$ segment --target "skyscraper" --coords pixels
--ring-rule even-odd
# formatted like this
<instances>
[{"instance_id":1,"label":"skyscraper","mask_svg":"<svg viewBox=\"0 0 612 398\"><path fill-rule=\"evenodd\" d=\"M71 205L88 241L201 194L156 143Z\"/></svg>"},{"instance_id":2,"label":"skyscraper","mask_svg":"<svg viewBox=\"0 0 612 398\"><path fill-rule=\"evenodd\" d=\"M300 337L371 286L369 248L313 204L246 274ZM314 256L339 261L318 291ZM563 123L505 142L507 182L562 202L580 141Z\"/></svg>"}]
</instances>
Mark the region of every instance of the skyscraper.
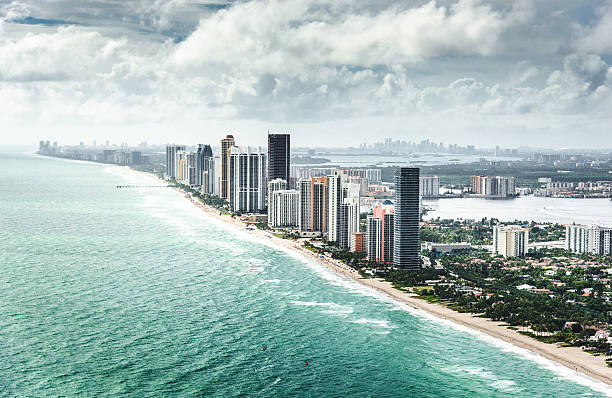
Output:
<instances>
[{"instance_id":1,"label":"skyscraper","mask_svg":"<svg viewBox=\"0 0 612 398\"><path fill-rule=\"evenodd\" d=\"M311 215L312 199L312 191L311 182L310 178L306 179L300 179L297 183L297 187L296 187L300 194L299 223L300 230L304 232L308 231L312 231Z\"/></svg>"},{"instance_id":2,"label":"skyscraper","mask_svg":"<svg viewBox=\"0 0 612 398\"><path fill-rule=\"evenodd\" d=\"M175 152L175 167L174 165L175 173L175 179L178 181L183 182L185 178L186 152L187 154L187 152L183 150L179 150Z\"/></svg>"},{"instance_id":3,"label":"skyscraper","mask_svg":"<svg viewBox=\"0 0 612 398\"><path fill-rule=\"evenodd\" d=\"M312 206L311 211L311 219L312 231L320 232L324 234L328 232L328 185L327 178L323 177L319 178L315 178L311 179L312 182L311 199Z\"/></svg>"},{"instance_id":4,"label":"skyscraper","mask_svg":"<svg viewBox=\"0 0 612 398\"><path fill-rule=\"evenodd\" d=\"M268 225L274 228L296 228L299 224L299 216L300 196L299 191L293 190L277 190L269 194L269 202Z\"/></svg>"},{"instance_id":5,"label":"skyscraper","mask_svg":"<svg viewBox=\"0 0 612 398\"><path fill-rule=\"evenodd\" d=\"M328 240L332 242L338 242L338 231L341 206L343 202L342 187L342 174L339 172L333 172L335 173L327 177L328 181L328 230Z\"/></svg>"},{"instance_id":6,"label":"skyscraper","mask_svg":"<svg viewBox=\"0 0 612 398\"><path fill-rule=\"evenodd\" d=\"M214 195L218 195L218 189L216 186L218 182L218 178L216 178L219 172L215 169L219 166L216 166L215 157L211 157L207 158L204 158L203 170L201 180L201 192L205 194Z\"/></svg>"},{"instance_id":7,"label":"skyscraper","mask_svg":"<svg viewBox=\"0 0 612 398\"><path fill-rule=\"evenodd\" d=\"M395 204L394 267L402 269L411 269L416 270L421 268L419 254L419 168L412 168L403 167L395 169Z\"/></svg>"},{"instance_id":8,"label":"skyscraper","mask_svg":"<svg viewBox=\"0 0 612 398\"><path fill-rule=\"evenodd\" d=\"M279 178L289 182L290 180L290 134L268 134L268 181Z\"/></svg>"},{"instance_id":9,"label":"skyscraper","mask_svg":"<svg viewBox=\"0 0 612 398\"><path fill-rule=\"evenodd\" d=\"M359 199L351 198L346 198L340 207L338 222L338 242L341 248L347 249L350 248L352 234L359 231L359 220L360 214Z\"/></svg>"},{"instance_id":10,"label":"skyscraper","mask_svg":"<svg viewBox=\"0 0 612 398\"><path fill-rule=\"evenodd\" d=\"M360 184L349 183L349 176L343 171L337 170L327 177L328 181L328 226L327 228L329 241L338 242L342 248L348 248L350 244L350 237L352 232L358 232L359 219L359 202Z\"/></svg>"},{"instance_id":11,"label":"skyscraper","mask_svg":"<svg viewBox=\"0 0 612 398\"><path fill-rule=\"evenodd\" d=\"M176 155L178 151L184 151L186 146L176 145L166 145L166 176L170 178L176 179L177 175L177 162Z\"/></svg>"},{"instance_id":12,"label":"skyscraper","mask_svg":"<svg viewBox=\"0 0 612 398\"><path fill-rule=\"evenodd\" d=\"M271 222L273 216L272 215L273 206L272 203L272 198L274 191L287 190L287 181L279 178L276 179L268 180L267 187L267 195L268 201L267 205L268 209L268 220L270 226L275 226Z\"/></svg>"},{"instance_id":13,"label":"skyscraper","mask_svg":"<svg viewBox=\"0 0 612 398\"><path fill-rule=\"evenodd\" d=\"M229 198L230 204L233 211L240 212L260 212L266 209L266 155L259 150L247 147L243 148L234 146L230 150Z\"/></svg>"},{"instance_id":14,"label":"skyscraper","mask_svg":"<svg viewBox=\"0 0 612 398\"><path fill-rule=\"evenodd\" d=\"M231 148L235 145L235 141L233 135L228 135L223 139L221 141L221 152L220 156L221 161L220 176L220 197L229 200L230 192L230 154Z\"/></svg>"},{"instance_id":15,"label":"skyscraper","mask_svg":"<svg viewBox=\"0 0 612 398\"><path fill-rule=\"evenodd\" d=\"M382 219L372 216L368 216L366 223L366 243L367 259L370 261L380 262L384 262L383 259L382 248L383 250L382 237Z\"/></svg>"},{"instance_id":16,"label":"skyscraper","mask_svg":"<svg viewBox=\"0 0 612 398\"><path fill-rule=\"evenodd\" d=\"M373 211L374 215L367 218L366 227L366 234L367 240L366 245L368 260L372 261L388 263L393 262L394 236L394 231L395 217L393 204L389 201L386 201L382 204L374 207Z\"/></svg>"},{"instance_id":17,"label":"skyscraper","mask_svg":"<svg viewBox=\"0 0 612 398\"><path fill-rule=\"evenodd\" d=\"M209 160L213 155L210 145L199 144L196 154L196 180L195 185L199 186L203 186L203 173L209 169L207 168L210 164Z\"/></svg>"},{"instance_id":18,"label":"skyscraper","mask_svg":"<svg viewBox=\"0 0 612 398\"><path fill-rule=\"evenodd\" d=\"M302 179L298 181L298 190L300 193L300 213L299 217L300 225L300 230L306 232L318 232L324 234L328 231L328 177L313 177L308 179Z\"/></svg>"},{"instance_id":19,"label":"skyscraper","mask_svg":"<svg viewBox=\"0 0 612 398\"><path fill-rule=\"evenodd\" d=\"M184 171L183 172L184 179L184 183L191 186L196 184L196 153L192 152L186 152L185 155Z\"/></svg>"}]
</instances>

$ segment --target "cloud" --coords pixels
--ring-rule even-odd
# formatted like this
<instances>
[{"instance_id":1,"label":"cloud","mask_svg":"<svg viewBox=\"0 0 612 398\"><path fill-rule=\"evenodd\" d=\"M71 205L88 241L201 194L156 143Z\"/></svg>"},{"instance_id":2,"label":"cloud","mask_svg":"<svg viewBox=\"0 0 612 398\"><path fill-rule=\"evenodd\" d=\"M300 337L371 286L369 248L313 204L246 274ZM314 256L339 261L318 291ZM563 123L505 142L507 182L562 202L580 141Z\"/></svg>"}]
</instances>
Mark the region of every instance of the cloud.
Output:
<instances>
[{"instance_id":1,"label":"cloud","mask_svg":"<svg viewBox=\"0 0 612 398\"><path fill-rule=\"evenodd\" d=\"M59 27L55 33L29 34L15 41L5 41L0 47L0 80L20 82L50 80L78 80L93 76L97 73L110 69L113 63L118 61L117 54L118 50L126 46L126 40L115 40L106 38L96 32L85 31L74 27Z\"/></svg>"},{"instance_id":2,"label":"cloud","mask_svg":"<svg viewBox=\"0 0 612 398\"><path fill-rule=\"evenodd\" d=\"M418 62L426 58L456 54L463 55L494 55L499 38L508 27L525 22L529 13L523 2L507 12L497 11L480 1L461 0L449 7L438 5L435 0L418 7L403 8L398 5L370 13L353 13L351 3L346 1L269 0L243 3L203 19L189 38L179 45L172 58L176 65L184 67L200 67L205 64L221 64L254 71L275 73L302 70L314 65L355 65L367 67Z\"/></svg>"},{"instance_id":3,"label":"cloud","mask_svg":"<svg viewBox=\"0 0 612 398\"><path fill-rule=\"evenodd\" d=\"M25 125L32 123L82 125L173 126L182 120L198 123L223 125L245 120L244 125L334 125L333 134L351 136L337 129L343 124L359 126L358 120L375 120L379 130L410 131L409 119L425 131L456 131L467 128L477 129L478 122L490 130L494 121L526 128L557 131L593 121L597 129L611 121L612 75L606 57L570 46L564 36L554 31L559 25L541 17L547 13L537 3L465 0L395 2L384 0L259 0L234 3L184 0L116 2L102 1L84 4L73 14L80 25L65 27L5 24L8 34L0 37L0 126ZM35 15L58 20L73 18L63 11L73 0L42 1L34 8L15 2L2 10L15 21ZM528 36L543 31L534 49ZM572 18L568 10L554 18ZM541 48L555 48L542 57ZM598 22L606 13L600 9Z\"/></svg>"},{"instance_id":4,"label":"cloud","mask_svg":"<svg viewBox=\"0 0 612 398\"><path fill-rule=\"evenodd\" d=\"M4 15L2 18L3 21L8 22L17 22L31 16L31 11L30 7L26 4L14 1L2 7L2 11Z\"/></svg>"},{"instance_id":5,"label":"cloud","mask_svg":"<svg viewBox=\"0 0 612 398\"><path fill-rule=\"evenodd\" d=\"M576 47L581 51L602 54L608 54L612 53L612 1L607 0L605 4L598 8L597 12L598 20L594 25L586 27L578 26L579 38L576 43Z\"/></svg>"}]
</instances>

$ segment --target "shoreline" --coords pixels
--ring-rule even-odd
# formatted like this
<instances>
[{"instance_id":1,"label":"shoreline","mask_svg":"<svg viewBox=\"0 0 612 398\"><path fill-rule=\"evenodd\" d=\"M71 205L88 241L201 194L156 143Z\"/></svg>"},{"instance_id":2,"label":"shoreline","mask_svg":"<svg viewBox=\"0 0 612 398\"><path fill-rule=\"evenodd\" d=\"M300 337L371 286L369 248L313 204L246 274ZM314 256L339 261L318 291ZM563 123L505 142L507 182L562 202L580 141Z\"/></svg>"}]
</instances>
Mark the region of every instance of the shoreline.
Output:
<instances>
[{"instance_id":1,"label":"shoreline","mask_svg":"<svg viewBox=\"0 0 612 398\"><path fill-rule=\"evenodd\" d=\"M503 323L473 316L469 313L460 313L452 310L440 304L428 302L419 298L414 294L401 291L392 287L391 283L378 278L363 278L358 272L339 262L328 257L323 257L302 247L299 241L295 241L278 238L268 231L258 229L246 230L247 223L240 220L202 203L196 199L188 199L183 191L179 188L171 188L209 216L255 238L261 238L262 243L268 242L290 251L307 259L312 260L334 273L345 277L363 286L371 289L393 300L441 320L445 320L523 349L536 356L540 356L563 366L568 370L577 372L604 383L608 386L612 386L612 368L607 366L603 356L594 356L577 347L558 347L554 344L544 343L505 327ZM127 166L118 166L120 168L154 180L158 182L163 180L152 173L133 169ZM116 166L89 161L75 160L79 162L95 163L107 166ZM612 392L603 390L607 395L612 396Z\"/></svg>"},{"instance_id":2,"label":"shoreline","mask_svg":"<svg viewBox=\"0 0 612 398\"><path fill-rule=\"evenodd\" d=\"M430 303L419 298L416 294L404 292L393 288L390 283L379 278L364 278L356 271L338 261L320 255L303 248L299 242L280 238L267 231L258 229L246 230L247 223L226 214L222 214L216 209L194 199L188 199L180 188L172 188L178 193L208 215L220 221L233 226L242 231L285 248L316 262L335 273L344 276L361 285L383 294L392 299L433 316L483 333L489 336L527 350L566 367L570 370L578 372L600 381L608 385L612 385L612 368L607 366L603 356L594 356L577 347L559 347L555 344L544 343L501 325L505 323L473 316L469 313L459 313L437 303ZM155 175L130 169L135 172L159 180Z\"/></svg>"}]
</instances>

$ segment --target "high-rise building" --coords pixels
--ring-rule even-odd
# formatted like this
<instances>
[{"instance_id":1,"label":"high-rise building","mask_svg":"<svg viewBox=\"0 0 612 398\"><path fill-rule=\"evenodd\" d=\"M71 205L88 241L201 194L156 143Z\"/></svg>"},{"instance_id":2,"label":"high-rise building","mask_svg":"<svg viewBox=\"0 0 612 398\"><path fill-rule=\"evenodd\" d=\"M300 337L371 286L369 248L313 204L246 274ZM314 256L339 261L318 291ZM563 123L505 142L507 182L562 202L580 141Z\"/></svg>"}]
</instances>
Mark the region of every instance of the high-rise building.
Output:
<instances>
[{"instance_id":1,"label":"high-rise building","mask_svg":"<svg viewBox=\"0 0 612 398\"><path fill-rule=\"evenodd\" d=\"M603 255L612 255L612 227L603 227L596 225L577 225L573 224L566 226L566 239L565 248L567 250L579 253L589 253Z\"/></svg>"},{"instance_id":2,"label":"high-rise building","mask_svg":"<svg viewBox=\"0 0 612 398\"><path fill-rule=\"evenodd\" d=\"M237 147L235 146L230 149L229 199L232 210L236 212L261 212L265 210L266 206L266 171L267 165L266 158L266 154L262 153L260 149Z\"/></svg>"},{"instance_id":3,"label":"high-rise building","mask_svg":"<svg viewBox=\"0 0 612 398\"><path fill-rule=\"evenodd\" d=\"M425 176L420 178L420 196L423 198L434 198L439 197L439 193L440 183L438 176Z\"/></svg>"},{"instance_id":4,"label":"high-rise building","mask_svg":"<svg viewBox=\"0 0 612 398\"><path fill-rule=\"evenodd\" d=\"M395 222L393 263L396 268L417 270L421 268L419 254L419 221L420 217L419 210L419 168L414 168L402 167L395 170Z\"/></svg>"},{"instance_id":5,"label":"high-rise building","mask_svg":"<svg viewBox=\"0 0 612 398\"><path fill-rule=\"evenodd\" d=\"M300 208L300 193L296 190L277 190L269 194L269 200L268 225L274 228L295 228L299 226Z\"/></svg>"},{"instance_id":6,"label":"high-rise building","mask_svg":"<svg viewBox=\"0 0 612 398\"><path fill-rule=\"evenodd\" d=\"M272 194L272 192L280 190L287 190L288 186L288 184L286 180L279 178L276 179L268 180L268 195Z\"/></svg>"},{"instance_id":7,"label":"high-rise building","mask_svg":"<svg viewBox=\"0 0 612 398\"><path fill-rule=\"evenodd\" d=\"M197 158L196 153L192 152L185 152L185 158L183 175L184 177L184 183L191 186L196 184L196 166Z\"/></svg>"},{"instance_id":8,"label":"high-rise building","mask_svg":"<svg viewBox=\"0 0 612 398\"><path fill-rule=\"evenodd\" d=\"M186 175L187 160L186 157L187 151L180 150L175 153L175 164L176 176L175 178L177 181L184 182Z\"/></svg>"},{"instance_id":9,"label":"high-rise building","mask_svg":"<svg viewBox=\"0 0 612 398\"><path fill-rule=\"evenodd\" d=\"M298 180L296 187L300 194L300 201L299 218L300 222L299 226L301 231L305 232L308 231L312 231L312 184L310 178L306 179L302 179Z\"/></svg>"},{"instance_id":10,"label":"high-rise building","mask_svg":"<svg viewBox=\"0 0 612 398\"><path fill-rule=\"evenodd\" d=\"M186 146L180 145L166 145L166 175L168 178L177 179L177 164L176 155L178 151L184 151ZM108 141L106 146L108 147Z\"/></svg>"},{"instance_id":11,"label":"high-rise building","mask_svg":"<svg viewBox=\"0 0 612 398\"><path fill-rule=\"evenodd\" d=\"M220 158L221 162L220 173L220 197L229 200L230 196L230 154L231 148L235 145L235 141L233 135L228 135L223 139L221 141L221 151Z\"/></svg>"},{"instance_id":12,"label":"high-rise building","mask_svg":"<svg viewBox=\"0 0 612 398\"><path fill-rule=\"evenodd\" d=\"M361 253L366 251L366 242L365 233L361 232L353 232L351 235L350 251L357 253Z\"/></svg>"},{"instance_id":13,"label":"high-rise building","mask_svg":"<svg viewBox=\"0 0 612 398\"><path fill-rule=\"evenodd\" d=\"M527 228L514 225L508 226L494 226L493 231L493 247L494 253L507 257L522 257L527 251L529 239L529 229Z\"/></svg>"},{"instance_id":14,"label":"high-rise building","mask_svg":"<svg viewBox=\"0 0 612 398\"><path fill-rule=\"evenodd\" d=\"M349 183L349 176L342 171L337 170L327 177L328 181L328 240L334 242L338 242L342 248L348 248L350 244L350 237L352 232L358 232L359 216L359 197L361 185L354 183Z\"/></svg>"},{"instance_id":15,"label":"high-rise building","mask_svg":"<svg viewBox=\"0 0 612 398\"><path fill-rule=\"evenodd\" d=\"M288 182L290 181L290 134L272 134L268 133L268 181L275 179L282 179Z\"/></svg>"},{"instance_id":16,"label":"high-rise building","mask_svg":"<svg viewBox=\"0 0 612 398\"><path fill-rule=\"evenodd\" d=\"M200 186L204 185L202 180L204 172L208 170L205 168L210 166L210 162L209 160L213 155L210 145L199 144L196 154L196 180L195 185Z\"/></svg>"},{"instance_id":17,"label":"high-rise building","mask_svg":"<svg viewBox=\"0 0 612 398\"><path fill-rule=\"evenodd\" d=\"M340 247L346 249L350 249L350 241L352 234L359 231L359 218L360 214L359 209L359 199L351 198L346 198L340 207L338 222L338 242Z\"/></svg>"},{"instance_id":18,"label":"high-rise building","mask_svg":"<svg viewBox=\"0 0 612 398\"><path fill-rule=\"evenodd\" d=\"M368 216L366 222L366 241L367 259L370 261L383 262L383 257L382 250L383 246L382 239L382 220L376 217L372 216Z\"/></svg>"},{"instance_id":19,"label":"high-rise building","mask_svg":"<svg viewBox=\"0 0 612 398\"><path fill-rule=\"evenodd\" d=\"M216 154L213 158L213 163L214 167L213 174L213 180L212 184L213 190L213 195L218 196L220 196L220 192L221 170L221 156Z\"/></svg>"},{"instance_id":20,"label":"high-rise building","mask_svg":"<svg viewBox=\"0 0 612 398\"><path fill-rule=\"evenodd\" d=\"M311 201L312 205L311 210L311 220L312 230L316 232L320 232L324 234L328 234L328 182L326 177L312 178Z\"/></svg>"},{"instance_id":21,"label":"high-rise building","mask_svg":"<svg viewBox=\"0 0 612 398\"><path fill-rule=\"evenodd\" d=\"M275 191L287 190L287 181L280 178L276 178L278 179L268 180L267 189L267 194L268 204L267 202L269 226L272 218L272 213L271 215L272 208L271 199L272 201L272 196Z\"/></svg>"},{"instance_id":22,"label":"high-rise building","mask_svg":"<svg viewBox=\"0 0 612 398\"><path fill-rule=\"evenodd\" d=\"M499 176L495 177L487 176L472 176L470 180L470 192L474 194L481 195L488 197L497 197L501 198L514 196L516 192L515 183L515 177L503 177Z\"/></svg>"},{"instance_id":23,"label":"high-rise building","mask_svg":"<svg viewBox=\"0 0 612 398\"><path fill-rule=\"evenodd\" d=\"M373 216L369 216L366 222L366 231L367 241L366 248L369 261L393 263L394 238L395 218L393 203L386 201L382 204L373 208Z\"/></svg>"},{"instance_id":24,"label":"high-rise building","mask_svg":"<svg viewBox=\"0 0 612 398\"><path fill-rule=\"evenodd\" d=\"M302 179L298 181L298 189L300 193L300 230L306 232L318 232L326 235L328 231L328 181L327 177L315 177L307 179Z\"/></svg>"},{"instance_id":25,"label":"high-rise building","mask_svg":"<svg viewBox=\"0 0 612 398\"><path fill-rule=\"evenodd\" d=\"M214 195L218 195L218 190L216 187L218 179L218 175L217 166L215 161L215 157L209 157L203 159L203 167L201 181L201 192L205 194Z\"/></svg>"},{"instance_id":26,"label":"high-rise building","mask_svg":"<svg viewBox=\"0 0 612 398\"><path fill-rule=\"evenodd\" d=\"M335 173L327 177L328 183L328 240L332 242L338 242L338 232L340 212L340 207L343 201L342 180L343 175L339 172L335 172Z\"/></svg>"}]
</instances>

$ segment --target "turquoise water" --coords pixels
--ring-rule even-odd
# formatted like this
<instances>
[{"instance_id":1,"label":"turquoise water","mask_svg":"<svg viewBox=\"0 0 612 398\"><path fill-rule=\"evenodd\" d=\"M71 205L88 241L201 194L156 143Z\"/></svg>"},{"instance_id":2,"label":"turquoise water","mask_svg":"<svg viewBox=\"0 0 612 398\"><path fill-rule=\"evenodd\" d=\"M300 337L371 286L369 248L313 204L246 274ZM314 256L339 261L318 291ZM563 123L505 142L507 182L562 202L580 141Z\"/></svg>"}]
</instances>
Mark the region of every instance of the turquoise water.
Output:
<instances>
[{"instance_id":1,"label":"turquoise water","mask_svg":"<svg viewBox=\"0 0 612 398\"><path fill-rule=\"evenodd\" d=\"M7 396L241 396L284 397L288 396L453 397L525 396L554 397L604 396L611 393L605 385L509 345L429 317L384 298L299 257L251 239L246 233L232 230L207 217L177 193L168 189L131 190L114 188L118 184L150 182L148 178L120 168L13 153L0 153L0 394Z\"/></svg>"}]
</instances>

